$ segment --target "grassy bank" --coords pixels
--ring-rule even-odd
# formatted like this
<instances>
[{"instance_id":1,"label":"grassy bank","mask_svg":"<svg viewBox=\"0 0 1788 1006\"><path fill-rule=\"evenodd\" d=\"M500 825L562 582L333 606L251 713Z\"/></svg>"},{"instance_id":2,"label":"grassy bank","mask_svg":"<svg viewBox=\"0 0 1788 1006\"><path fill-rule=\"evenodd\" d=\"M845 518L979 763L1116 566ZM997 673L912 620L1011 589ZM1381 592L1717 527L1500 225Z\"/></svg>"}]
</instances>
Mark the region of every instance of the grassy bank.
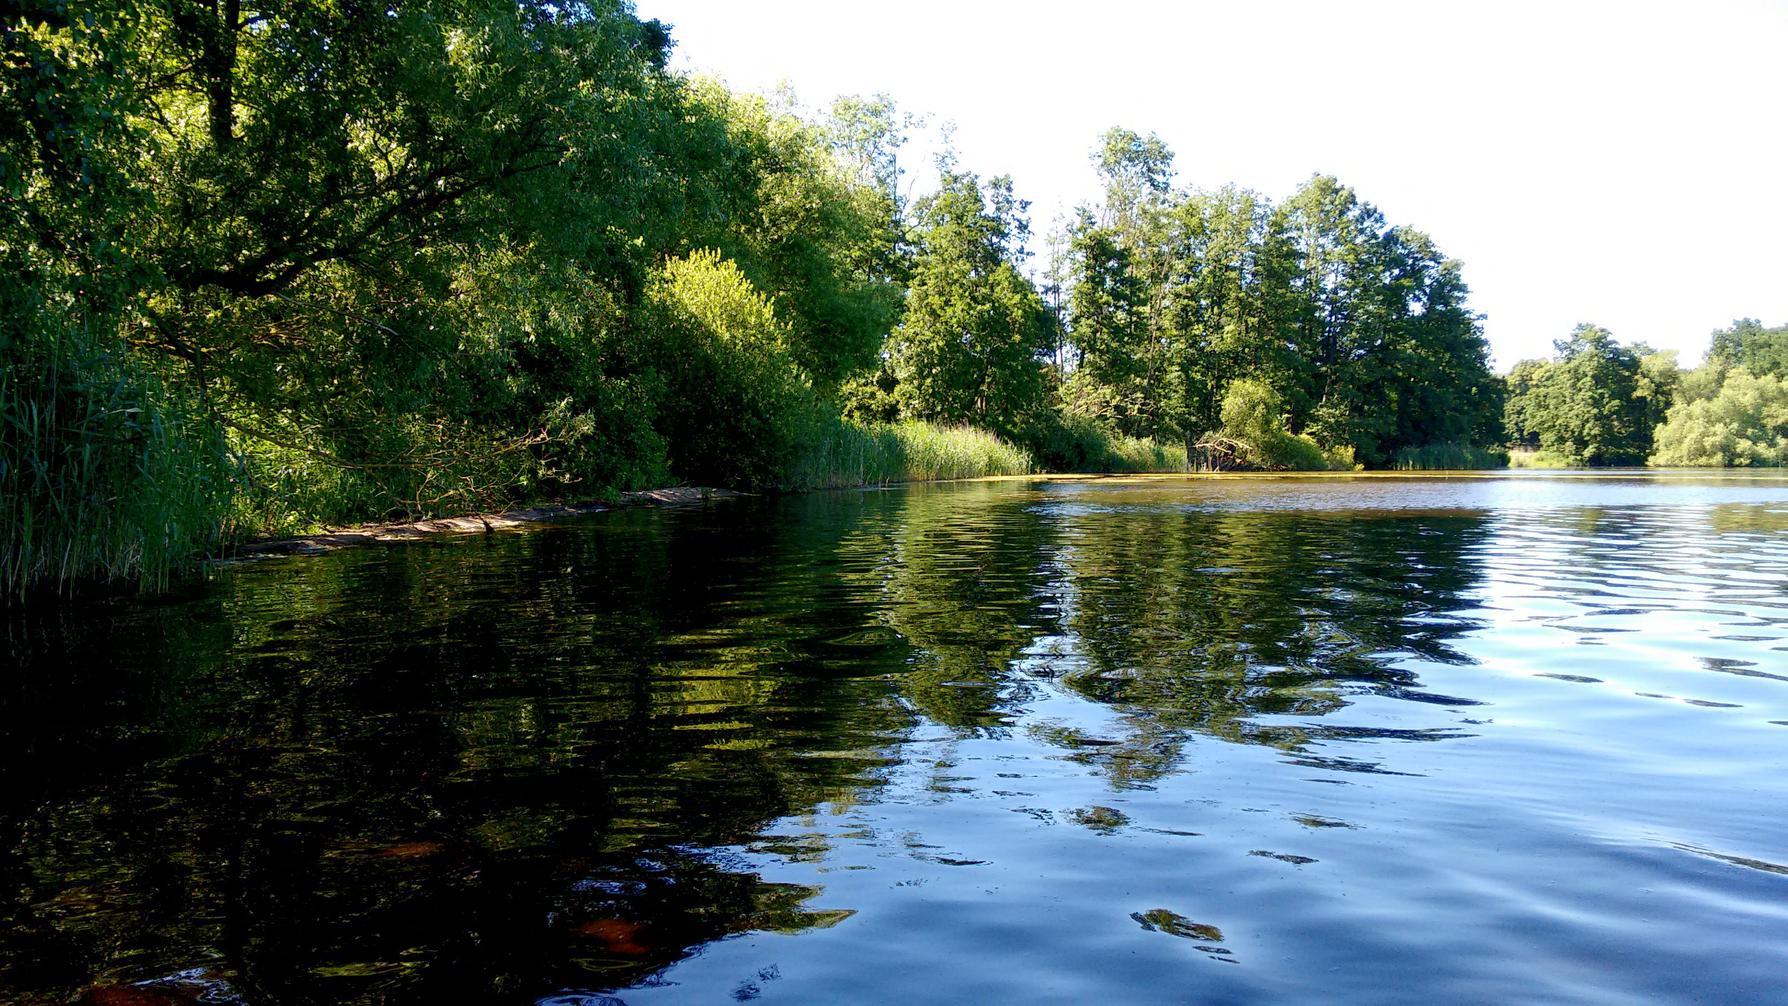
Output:
<instances>
[{"instance_id":1,"label":"grassy bank","mask_svg":"<svg viewBox=\"0 0 1788 1006\"><path fill-rule=\"evenodd\" d=\"M1389 466L1393 470L1407 471L1474 470L1499 469L1512 466L1509 453L1465 444L1444 443L1401 449L1395 453Z\"/></svg>"},{"instance_id":2,"label":"grassy bank","mask_svg":"<svg viewBox=\"0 0 1788 1006\"><path fill-rule=\"evenodd\" d=\"M1190 472L1185 446L1114 434L1090 423L1065 423L1037 436L1029 447L1014 443L985 430L912 421L868 425L847 421L824 423L810 435L806 447L791 464L780 487L792 491L1052 472L1177 473Z\"/></svg>"},{"instance_id":3,"label":"grassy bank","mask_svg":"<svg viewBox=\"0 0 1788 1006\"><path fill-rule=\"evenodd\" d=\"M1558 453L1544 450L1519 449L1509 452L1508 467L1516 469L1556 469L1582 467L1582 465Z\"/></svg>"},{"instance_id":4,"label":"grassy bank","mask_svg":"<svg viewBox=\"0 0 1788 1006\"><path fill-rule=\"evenodd\" d=\"M1029 453L991 433L967 427L942 426L913 421L890 424L864 425L844 420L822 425L791 465L781 487L794 491L885 484L907 481L926 481L1027 474L1036 469Z\"/></svg>"}]
</instances>

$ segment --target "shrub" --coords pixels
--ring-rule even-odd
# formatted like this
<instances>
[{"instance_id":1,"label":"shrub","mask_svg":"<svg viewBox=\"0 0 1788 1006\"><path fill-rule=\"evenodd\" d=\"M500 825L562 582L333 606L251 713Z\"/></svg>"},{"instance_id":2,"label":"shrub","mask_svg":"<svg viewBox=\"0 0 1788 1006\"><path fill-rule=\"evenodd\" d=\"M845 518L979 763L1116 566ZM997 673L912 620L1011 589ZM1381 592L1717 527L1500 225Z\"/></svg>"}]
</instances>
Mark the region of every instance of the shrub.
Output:
<instances>
[{"instance_id":1,"label":"shrub","mask_svg":"<svg viewBox=\"0 0 1788 1006\"><path fill-rule=\"evenodd\" d=\"M1283 428L1283 400L1271 387L1257 380L1242 378L1231 382L1221 407L1221 428L1216 435L1205 439L1206 453L1225 452L1232 454L1234 462L1246 467L1270 470L1351 470L1356 467L1351 446L1325 449L1307 434L1293 435Z\"/></svg>"},{"instance_id":2,"label":"shrub","mask_svg":"<svg viewBox=\"0 0 1788 1006\"><path fill-rule=\"evenodd\" d=\"M796 365L788 351L787 328L777 320L771 305L734 264L712 251L700 251L665 264L647 294L657 335L657 368L665 379L669 407L659 415L659 428L670 446L672 471L680 478L697 484L762 486L775 485L795 461L802 435L824 419L807 377Z\"/></svg>"},{"instance_id":3,"label":"shrub","mask_svg":"<svg viewBox=\"0 0 1788 1006\"><path fill-rule=\"evenodd\" d=\"M1093 419L1083 416L1053 414L1043 429L1032 433L1031 438L1041 463L1046 470L1068 472L1183 472L1189 470L1185 446L1181 444L1163 444L1152 439L1123 436Z\"/></svg>"},{"instance_id":4,"label":"shrub","mask_svg":"<svg viewBox=\"0 0 1788 1006\"><path fill-rule=\"evenodd\" d=\"M1516 449L1509 452L1509 467L1517 469L1558 469L1580 467L1582 462L1555 451L1526 449Z\"/></svg>"},{"instance_id":5,"label":"shrub","mask_svg":"<svg viewBox=\"0 0 1788 1006\"><path fill-rule=\"evenodd\" d=\"M1780 466L1788 463L1788 381L1772 376L1756 376L1741 367L1730 372L1714 398L1675 405L1655 433L1657 449L1650 459L1652 465L1708 466Z\"/></svg>"}]
</instances>

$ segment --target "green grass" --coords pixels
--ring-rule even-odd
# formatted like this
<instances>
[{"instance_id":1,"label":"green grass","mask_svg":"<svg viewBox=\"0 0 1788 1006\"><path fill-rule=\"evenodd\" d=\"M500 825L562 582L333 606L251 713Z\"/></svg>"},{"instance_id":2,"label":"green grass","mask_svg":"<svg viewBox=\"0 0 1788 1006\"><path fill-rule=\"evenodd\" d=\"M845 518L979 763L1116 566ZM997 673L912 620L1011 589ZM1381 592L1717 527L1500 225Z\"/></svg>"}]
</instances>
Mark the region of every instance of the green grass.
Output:
<instances>
[{"instance_id":1,"label":"green grass","mask_svg":"<svg viewBox=\"0 0 1788 1006\"><path fill-rule=\"evenodd\" d=\"M900 445L902 467L907 481L932 481L1002 475L1023 475L1033 472L1033 461L1028 453L989 432L966 427L944 427L916 421L908 421L892 425L891 430Z\"/></svg>"},{"instance_id":2,"label":"green grass","mask_svg":"<svg viewBox=\"0 0 1788 1006\"><path fill-rule=\"evenodd\" d=\"M1151 439L1126 436L1112 431L1094 419L1064 416L1059 418L1036 437L1038 456L1042 467L1049 471L1094 473L1099 472L1145 473L1156 472L1177 473L1191 471L1184 444L1165 444Z\"/></svg>"},{"instance_id":3,"label":"green grass","mask_svg":"<svg viewBox=\"0 0 1788 1006\"><path fill-rule=\"evenodd\" d=\"M865 425L825 416L804 439L804 447L789 468L782 482L782 488L795 491L885 484L901 481L905 478L900 440L889 427Z\"/></svg>"},{"instance_id":4,"label":"green grass","mask_svg":"<svg viewBox=\"0 0 1788 1006\"><path fill-rule=\"evenodd\" d=\"M907 481L930 481L1031 473L1035 467L1028 453L991 433L966 427L946 427L915 421L869 426L842 419L822 423L807 437L805 450L795 459L782 483L784 489L801 490L884 484Z\"/></svg>"},{"instance_id":5,"label":"green grass","mask_svg":"<svg viewBox=\"0 0 1788 1006\"><path fill-rule=\"evenodd\" d=\"M1105 471L1132 473L1182 473L1191 471L1184 443L1165 444L1148 438L1136 438L1119 435L1110 438Z\"/></svg>"},{"instance_id":6,"label":"green grass","mask_svg":"<svg viewBox=\"0 0 1788 1006\"><path fill-rule=\"evenodd\" d=\"M1517 449L1509 452L1508 467L1520 469L1556 469L1580 467L1582 465L1554 452L1542 450Z\"/></svg>"},{"instance_id":7,"label":"green grass","mask_svg":"<svg viewBox=\"0 0 1788 1006\"><path fill-rule=\"evenodd\" d=\"M1498 469L1512 466L1510 456L1505 452L1463 444L1443 443L1401 448L1393 457L1389 467L1395 470L1411 471L1428 470L1475 470Z\"/></svg>"},{"instance_id":8,"label":"green grass","mask_svg":"<svg viewBox=\"0 0 1788 1006\"><path fill-rule=\"evenodd\" d=\"M72 326L27 345L14 343L0 366L0 595L16 598L35 586L66 590L80 581L132 579L146 590L164 586L171 575L217 545L233 474L220 435L197 418L184 400L162 387L154 375L133 364L123 349L100 348L83 326Z\"/></svg>"}]
</instances>

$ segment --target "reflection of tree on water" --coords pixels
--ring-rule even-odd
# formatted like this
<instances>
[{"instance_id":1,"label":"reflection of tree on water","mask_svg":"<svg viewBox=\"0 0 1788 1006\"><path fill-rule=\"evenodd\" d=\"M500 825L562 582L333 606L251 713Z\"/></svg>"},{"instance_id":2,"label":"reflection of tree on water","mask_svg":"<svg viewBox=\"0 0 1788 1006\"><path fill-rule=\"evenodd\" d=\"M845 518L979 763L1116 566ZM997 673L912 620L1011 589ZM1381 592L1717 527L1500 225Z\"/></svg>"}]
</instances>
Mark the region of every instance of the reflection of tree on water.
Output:
<instances>
[{"instance_id":1,"label":"reflection of tree on water","mask_svg":"<svg viewBox=\"0 0 1788 1006\"><path fill-rule=\"evenodd\" d=\"M1121 710L1124 737L1089 737L1074 729L1037 724L1032 734L1075 752L1070 757L1098 766L1116 786L1146 781L1173 770L1183 729L1291 749L1331 732L1319 726L1261 724L1266 717L1319 717L1345 707L1349 693L1370 692L1439 703L1459 701L1425 691L1399 659L1451 664L1464 659L1449 642L1473 624L1450 614L1483 575L1473 549L1486 533L1482 516L1462 513L1340 513L1182 509L1156 496L1139 506L1063 505L1046 494L1005 491L978 504L947 496L910 498L886 591L885 617L918 651L903 690L929 717L956 725L998 724L1029 678L1056 678L1078 694Z\"/></svg>"},{"instance_id":2,"label":"reflection of tree on water","mask_svg":"<svg viewBox=\"0 0 1788 1006\"><path fill-rule=\"evenodd\" d=\"M1173 771L1183 730L1292 749L1321 736L1363 737L1362 729L1259 722L1264 718L1325 716L1346 706L1348 694L1368 692L1442 704L1460 701L1425 690L1400 661L1461 662L1450 640L1475 624L1452 613L1483 574L1475 549L1488 532L1482 514L1398 511L1187 510L1162 493L1132 499L1098 492L1052 498L1048 489L976 486L910 494L882 540L847 540L845 547L884 555L862 578L882 592L885 622L915 648L912 670L902 678L901 692L931 720L959 727L995 727L1008 722L1030 679L1054 678L1086 698L1119 708L1123 737L1097 737L1060 725L1033 724L1031 734L1074 752L1069 757L1097 766L1115 786L1143 782ZM1444 736L1418 731L1399 735L1413 739Z\"/></svg>"},{"instance_id":3,"label":"reflection of tree on water","mask_svg":"<svg viewBox=\"0 0 1788 1006\"><path fill-rule=\"evenodd\" d=\"M630 985L705 942L743 929L798 929L837 922L840 911L806 906L817 890L769 883L694 850L746 841L768 821L827 803L846 806L886 763L888 743L908 721L883 676L903 666L906 649L875 629L873 611L823 594L838 577L809 563L854 516L811 520L790 531L744 509L730 524L616 513L599 525L448 548L348 554L235 572L207 600L127 613L113 626L94 616L32 646L42 683L78 675L79 687L15 695L6 709L7 782L30 780L29 796L4 808L6 901L0 908L0 998L61 1002L94 979L112 985L193 968L210 969L253 1002L533 996L559 988ZM819 674L819 653L848 673Z\"/></svg>"},{"instance_id":4,"label":"reflection of tree on water","mask_svg":"<svg viewBox=\"0 0 1788 1006\"><path fill-rule=\"evenodd\" d=\"M825 828L798 848L759 841L768 821L848 806L878 784L916 721L990 735L1015 722L1041 679L1116 708L1114 737L1033 721L1031 734L1098 768L1114 786L1146 782L1173 770L1187 730L1296 748L1312 731L1255 722L1278 713L1318 718L1360 689L1417 695L1396 654L1449 662L1460 592L1476 581L1477 518L1449 514L1381 518L1058 506L1045 487L1002 484L819 496L680 514L612 513L574 528L456 545L351 553L232 571L196 600L90 611L15 644L34 669L5 696L0 776L17 796L0 808L0 998L61 1002L84 987L207 967L253 1001L503 998L634 985L703 943L743 930L829 926L855 905L826 905L813 888L769 883L714 848L793 857L825 856Z\"/></svg>"},{"instance_id":5,"label":"reflection of tree on water","mask_svg":"<svg viewBox=\"0 0 1788 1006\"><path fill-rule=\"evenodd\" d=\"M1067 619L1082 659L1064 678L1078 692L1103 701L1146 706L1164 721L1236 739L1249 739L1248 719L1268 714L1322 715L1342 706L1349 690L1407 690L1415 676L1391 666L1391 657L1412 655L1439 664L1463 660L1448 642L1470 625L1433 614L1458 608L1460 595L1481 577L1469 550L1482 531L1480 518L1467 516L1333 515L1249 511L1116 513L1093 510L1071 517L1062 566L1073 586L1073 608ZM1279 743L1284 737L1252 737Z\"/></svg>"},{"instance_id":6,"label":"reflection of tree on water","mask_svg":"<svg viewBox=\"0 0 1788 1006\"><path fill-rule=\"evenodd\" d=\"M1049 624L1043 594L1048 574L1043 568L1055 530L1027 503L1028 494L1007 484L979 484L950 487L914 487L885 531L885 541L851 541L850 548L883 551L887 561L863 574L860 583L879 592L884 622L914 648L911 666L902 677L901 692L931 720L957 728L998 728L1006 724L1009 704L1021 698L1007 669Z\"/></svg>"},{"instance_id":7,"label":"reflection of tree on water","mask_svg":"<svg viewBox=\"0 0 1788 1006\"><path fill-rule=\"evenodd\" d=\"M1064 517L1063 592L1071 598L1064 626L1075 642L1073 658L1056 665L1065 685L1090 698L1144 712L1151 725L1194 729L1229 739L1295 747L1310 736L1304 727L1257 725L1263 716L1319 717L1344 707L1351 692L1370 691L1447 702L1416 691L1415 675L1394 665L1398 658L1416 657L1434 664L1464 660L1448 641L1472 625L1447 615L1481 576L1471 546L1483 536L1483 520L1476 516L1157 509L1140 512L1081 507Z\"/></svg>"}]
</instances>

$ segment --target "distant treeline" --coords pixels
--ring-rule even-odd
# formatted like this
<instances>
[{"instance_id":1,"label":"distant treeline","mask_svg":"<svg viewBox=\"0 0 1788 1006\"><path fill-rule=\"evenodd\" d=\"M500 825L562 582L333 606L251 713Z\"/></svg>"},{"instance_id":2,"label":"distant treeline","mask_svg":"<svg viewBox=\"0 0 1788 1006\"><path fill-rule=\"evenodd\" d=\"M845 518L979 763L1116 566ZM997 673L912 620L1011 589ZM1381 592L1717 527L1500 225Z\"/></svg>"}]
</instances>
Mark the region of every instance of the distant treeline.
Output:
<instances>
[{"instance_id":1,"label":"distant treeline","mask_svg":"<svg viewBox=\"0 0 1788 1006\"><path fill-rule=\"evenodd\" d=\"M1581 324L1569 338L1556 343L1554 359L1521 361L1511 372L1505 422L1518 463L1531 465L1780 466L1788 463L1788 327L1766 328L1756 320L1744 319L1715 334L1704 364L1692 370L1681 370L1674 351L1656 351L1643 344L1621 346L1606 329Z\"/></svg>"},{"instance_id":2,"label":"distant treeline","mask_svg":"<svg viewBox=\"0 0 1788 1006\"><path fill-rule=\"evenodd\" d=\"M1108 191L1034 256L1025 205L1006 179L982 179L942 158L931 195L908 201L897 156L909 121L887 98L843 98L819 115L667 71L670 31L619 1L437 0L368 5L222 0L25 0L0 17L0 591L98 576L158 578L226 541L384 516L432 514L678 482L781 489L1047 468L1342 467L1481 459L1501 442L1504 401L1458 269L1421 233L1392 225L1337 180L1317 176L1280 205L1240 189L1175 190L1169 152L1155 139L1113 129L1094 155Z\"/></svg>"}]
</instances>

